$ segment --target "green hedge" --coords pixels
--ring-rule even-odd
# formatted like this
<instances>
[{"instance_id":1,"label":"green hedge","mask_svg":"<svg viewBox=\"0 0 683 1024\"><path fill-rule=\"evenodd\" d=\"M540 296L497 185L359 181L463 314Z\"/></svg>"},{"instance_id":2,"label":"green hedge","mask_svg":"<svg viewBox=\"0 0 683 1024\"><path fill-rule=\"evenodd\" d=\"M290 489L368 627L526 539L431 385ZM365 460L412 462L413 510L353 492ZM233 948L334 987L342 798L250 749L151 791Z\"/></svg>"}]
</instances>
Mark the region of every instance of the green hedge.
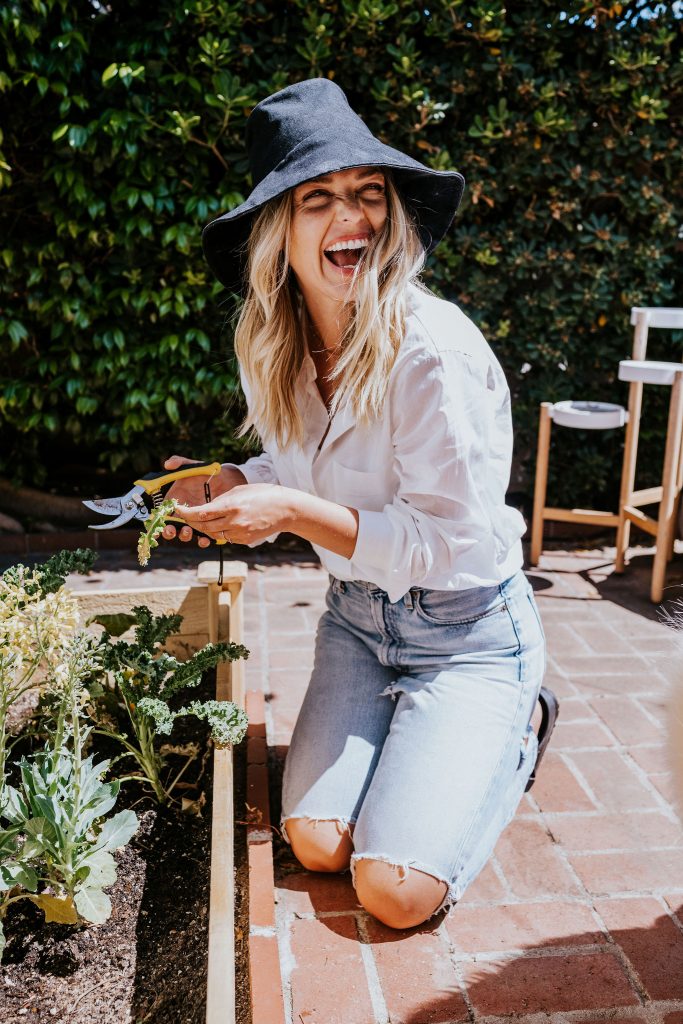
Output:
<instances>
[{"instance_id":1,"label":"green hedge","mask_svg":"<svg viewBox=\"0 0 683 1024\"><path fill-rule=\"evenodd\" d=\"M96 467L128 473L153 466L169 451L228 458L240 449L231 436L240 411L226 296L207 270L200 250L200 229L211 217L241 202L250 189L243 143L245 120L255 102L288 83L318 74L335 78L376 134L436 167L462 170L468 185L454 228L430 262L427 283L461 305L481 327L507 371L514 398L517 456L513 489L531 490L538 401L575 397L623 401L626 391L616 380L617 362L631 349L630 306L681 304L680 181L682 69L676 5L614 4L443 0L423 5L379 0L271 3L202 1L106 4L78 0L9 1L0 9L1 182L0 415L3 421L0 473L64 488L69 465L87 493ZM597 490L603 500L614 500L621 432L559 438L550 478L554 501L575 501ZM656 466L665 412L661 393L645 423L643 464ZM669 335L669 355L680 355L681 337Z\"/></svg>"}]
</instances>

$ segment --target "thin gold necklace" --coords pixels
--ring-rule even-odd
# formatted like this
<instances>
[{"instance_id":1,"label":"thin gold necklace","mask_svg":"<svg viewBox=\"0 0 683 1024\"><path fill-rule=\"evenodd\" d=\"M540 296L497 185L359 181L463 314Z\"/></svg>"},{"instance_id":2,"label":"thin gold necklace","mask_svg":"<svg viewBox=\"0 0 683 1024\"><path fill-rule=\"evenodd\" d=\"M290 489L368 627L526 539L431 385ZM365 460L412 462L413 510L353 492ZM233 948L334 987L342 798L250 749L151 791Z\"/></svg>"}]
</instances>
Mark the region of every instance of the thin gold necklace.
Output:
<instances>
[{"instance_id":1,"label":"thin gold necklace","mask_svg":"<svg viewBox=\"0 0 683 1024\"><path fill-rule=\"evenodd\" d=\"M322 342L322 338L318 330L313 323L309 315L306 319L307 324L308 344L310 355L326 353L329 356L336 350L337 346L333 349L328 349L323 342L323 347L320 349L311 348L311 332L314 336L315 341Z\"/></svg>"}]
</instances>

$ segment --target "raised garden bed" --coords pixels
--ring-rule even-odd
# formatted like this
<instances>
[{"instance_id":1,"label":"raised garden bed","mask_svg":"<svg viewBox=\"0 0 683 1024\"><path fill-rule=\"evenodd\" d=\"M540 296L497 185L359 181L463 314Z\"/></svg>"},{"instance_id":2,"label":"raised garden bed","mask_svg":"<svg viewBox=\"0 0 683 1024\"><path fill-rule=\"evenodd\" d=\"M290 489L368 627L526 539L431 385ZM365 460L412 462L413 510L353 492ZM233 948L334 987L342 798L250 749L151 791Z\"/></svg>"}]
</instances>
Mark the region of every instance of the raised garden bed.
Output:
<instances>
[{"instance_id":1,"label":"raised garden bed","mask_svg":"<svg viewBox=\"0 0 683 1024\"><path fill-rule=\"evenodd\" d=\"M123 786L115 809L134 808L140 826L128 844L115 853L119 877L108 891L112 902L112 916L102 924L85 926L44 923L42 913L26 899L10 907L6 919L7 936L0 1001L0 1019L77 1022L195 1022L249 1024L248 938L246 825L234 825L234 782L238 807L244 806L246 749L242 744L233 770L233 749L208 744L208 726L193 717L177 721L172 738L173 745L196 743L204 753L194 761L180 785L188 806L187 814L156 805L135 782ZM223 588L216 583L217 565L211 562L200 565L198 585L157 590L102 591L79 595L83 619L95 613L128 611L136 604L146 604L155 614L177 612L184 616L181 633L167 645L179 657L190 654L211 640L242 640L241 588L247 571L242 562L226 565ZM237 662L220 664L215 673L207 673L194 698L244 701L243 664ZM108 739L96 736L98 757L112 755Z\"/></svg>"}]
</instances>

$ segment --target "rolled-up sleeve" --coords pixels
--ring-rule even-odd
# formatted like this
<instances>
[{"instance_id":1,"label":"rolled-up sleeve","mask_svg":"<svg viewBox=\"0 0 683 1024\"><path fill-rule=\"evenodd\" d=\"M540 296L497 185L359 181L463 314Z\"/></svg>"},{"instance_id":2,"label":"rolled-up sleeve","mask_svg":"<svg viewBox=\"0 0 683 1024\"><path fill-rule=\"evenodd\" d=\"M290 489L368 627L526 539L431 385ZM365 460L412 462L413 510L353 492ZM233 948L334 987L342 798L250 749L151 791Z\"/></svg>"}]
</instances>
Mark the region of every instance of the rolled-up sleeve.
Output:
<instances>
[{"instance_id":1,"label":"rolled-up sleeve","mask_svg":"<svg viewBox=\"0 0 683 1024\"><path fill-rule=\"evenodd\" d=\"M359 510L359 526L356 546L351 560L360 577L374 581L395 600L436 573L441 577L458 575L461 581L481 582L481 567L495 565L498 530L492 525L492 514L517 513L503 504L507 479L491 479L509 460L490 459L493 447L498 455L501 444L511 449L511 425L503 424L508 436L491 439L491 434L502 426L495 407L507 401L507 386L492 364L451 348L443 352L422 349L396 366L389 395L394 463L399 482L393 501L380 511ZM519 537L518 521L514 527Z\"/></svg>"},{"instance_id":2,"label":"rolled-up sleeve","mask_svg":"<svg viewBox=\"0 0 683 1024\"><path fill-rule=\"evenodd\" d=\"M242 464L232 463L224 463L223 465L240 470L249 484L260 483L279 484L279 480L272 457L269 453L264 452L259 455L252 457Z\"/></svg>"},{"instance_id":3,"label":"rolled-up sleeve","mask_svg":"<svg viewBox=\"0 0 683 1024\"><path fill-rule=\"evenodd\" d=\"M244 476L248 484L263 483L278 484L279 480L270 454L266 452L251 458L242 464L230 463L223 463L224 466L238 469ZM272 543L279 535L279 530L260 541L247 544L246 546L253 548L263 543Z\"/></svg>"}]
</instances>

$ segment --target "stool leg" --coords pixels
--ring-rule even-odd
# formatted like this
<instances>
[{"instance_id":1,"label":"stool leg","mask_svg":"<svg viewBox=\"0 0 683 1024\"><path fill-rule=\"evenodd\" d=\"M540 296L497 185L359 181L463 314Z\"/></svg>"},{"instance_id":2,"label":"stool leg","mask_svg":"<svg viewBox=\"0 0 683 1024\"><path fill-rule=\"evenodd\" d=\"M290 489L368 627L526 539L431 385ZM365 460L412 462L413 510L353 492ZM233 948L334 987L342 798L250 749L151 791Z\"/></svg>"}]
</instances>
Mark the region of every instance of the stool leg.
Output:
<instances>
[{"instance_id":1,"label":"stool leg","mask_svg":"<svg viewBox=\"0 0 683 1024\"><path fill-rule=\"evenodd\" d=\"M681 502L681 493L683 489L683 440L680 447L680 453L676 483L676 489L672 519L672 527L667 561L673 560Z\"/></svg>"},{"instance_id":2,"label":"stool leg","mask_svg":"<svg viewBox=\"0 0 683 1024\"><path fill-rule=\"evenodd\" d=\"M651 600L658 603L662 600L668 552L671 532L674 527L674 514L676 503L676 494L683 428L683 373L677 373L671 392L662 482L662 499L659 506L658 527L651 585Z\"/></svg>"},{"instance_id":3,"label":"stool leg","mask_svg":"<svg viewBox=\"0 0 683 1024\"><path fill-rule=\"evenodd\" d=\"M539 562L542 549L545 503L547 487L547 478L550 438L552 422L551 413L554 404L544 401L540 406L539 425L532 525L530 560L530 564L535 566Z\"/></svg>"},{"instance_id":4,"label":"stool leg","mask_svg":"<svg viewBox=\"0 0 683 1024\"><path fill-rule=\"evenodd\" d=\"M619 504L619 521L616 540L615 572L623 573L630 535L630 521L625 517L624 508L631 504L634 489L643 386L642 382L636 381L630 383L629 392L628 419L625 434Z\"/></svg>"}]
</instances>

